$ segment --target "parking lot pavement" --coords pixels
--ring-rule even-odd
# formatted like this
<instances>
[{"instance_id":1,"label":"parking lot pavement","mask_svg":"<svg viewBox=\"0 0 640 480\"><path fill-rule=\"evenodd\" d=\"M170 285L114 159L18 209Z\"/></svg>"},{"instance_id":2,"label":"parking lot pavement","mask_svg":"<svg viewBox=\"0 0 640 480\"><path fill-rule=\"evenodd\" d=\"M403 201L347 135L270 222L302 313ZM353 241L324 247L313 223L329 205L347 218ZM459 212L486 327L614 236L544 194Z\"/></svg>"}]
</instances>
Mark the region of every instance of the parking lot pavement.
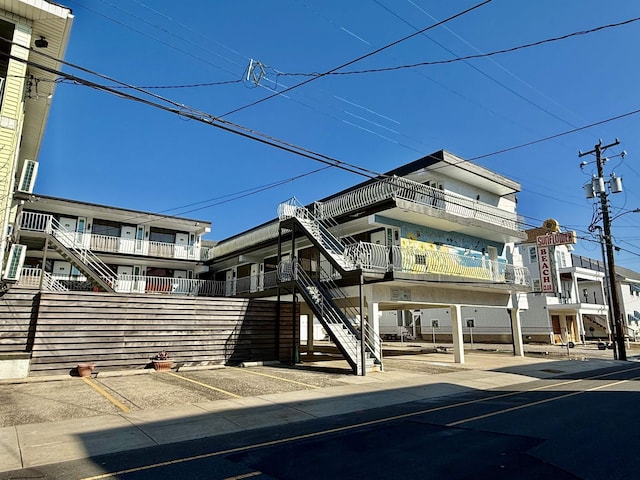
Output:
<instances>
[{"instance_id":1,"label":"parking lot pavement","mask_svg":"<svg viewBox=\"0 0 640 480\"><path fill-rule=\"evenodd\" d=\"M91 378L67 377L61 376L39 381L35 380L4 382L0 387L0 427L49 422L144 410L169 408L192 404L324 388L325 387L343 385L349 381L349 376L339 373L283 366L257 366L250 368L227 367L203 370L189 370L174 372L162 372L148 371L142 374L132 374L128 372L111 372L97 375Z\"/></svg>"},{"instance_id":2,"label":"parking lot pavement","mask_svg":"<svg viewBox=\"0 0 640 480\"><path fill-rule=\"evenodd\" d=\"M185 405L316 389L362 382L363 380L352 375L346 362L328 357L319 357L314 361L293 367L282 364L244 368L230 367L183 370L177 372L159 373L151 370L131 372L100 372L90 379L62 376L0 382L0 427L31 424L147 410L178 407ZM453 364L451 345L437 344L439 354L424 354L436 350L431 342L385 342L385 372L406 375L427 375L451 372L461 369L478 367L471 362L461 365ZM566 358L579 359L584 358L613 359L613 350L598 350L595 344L579 345L571 349L558 345L532 345L525 345L526 355L551 359ZM488 354L510 358L510 345L490 344L466 345L467 354ZM640 353L633 343L629 351L631 355Z\"/></svg>"},{"instance_id":3,"label":"parking lot pavement","mask_svg":"<svg viewBox=\"0 0 640 480\"><path fill-rule=\"evenodd\" d=\"M395 353L387 357L385 372L372 373L364 377L353 376L345 361L330 357L294 366L283 365L182 370L169 372L103 372L92 378L59 377L0 383L0 471L5 471L217 435L266 426L294 422L448 395L465 391L498 388L553 376L560 372L567 374L610 367L620 363L607 360L582 361L577 359L540 357L517 357L499 352L469 352L464 365L454 364L451 352L422 353L422 347L418 345L403 350L397 347Z\"/></svg>"}]
</instances>

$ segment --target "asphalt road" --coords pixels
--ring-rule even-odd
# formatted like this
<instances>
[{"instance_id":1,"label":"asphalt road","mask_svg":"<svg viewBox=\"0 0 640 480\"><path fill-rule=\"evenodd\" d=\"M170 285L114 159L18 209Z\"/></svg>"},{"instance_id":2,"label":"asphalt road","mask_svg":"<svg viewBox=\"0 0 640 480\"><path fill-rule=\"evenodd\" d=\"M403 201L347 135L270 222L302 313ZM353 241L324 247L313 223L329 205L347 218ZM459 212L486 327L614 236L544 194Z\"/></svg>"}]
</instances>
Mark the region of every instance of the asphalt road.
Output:
<instances>
[{"instance_id":1,"label":"asphalt road","mask_svg":"<svg viewBox=\"0 0 640 480\"><path fill-rule=\"evenodd\" d=\"M488 391L478 391L427 401L414 402L317 420L231 434L214 438L156 447L20 471L20 478L64 479L115 478L122 480L145 479L309 479L485 479L628 479L637 477L635 447L638 437L635 414L640 396L640 364L630 363L577 375L555 377ZM0 479L15 479L18 472L6 472Z\"/></svg>"}]
</instances>

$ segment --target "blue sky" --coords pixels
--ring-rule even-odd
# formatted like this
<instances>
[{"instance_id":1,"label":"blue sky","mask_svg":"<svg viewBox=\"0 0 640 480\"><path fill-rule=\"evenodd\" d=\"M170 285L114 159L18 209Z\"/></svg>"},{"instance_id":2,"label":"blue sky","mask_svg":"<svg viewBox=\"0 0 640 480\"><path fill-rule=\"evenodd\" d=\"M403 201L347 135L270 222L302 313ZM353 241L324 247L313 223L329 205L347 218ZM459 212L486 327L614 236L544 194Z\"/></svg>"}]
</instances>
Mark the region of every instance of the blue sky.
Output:
<instances>
[{"instance_id":1,"label":"blue sky","mask_svg":"<svg viewBox=\"0 0 640 480\"><path fill-rule=\"evenodd\" d=\"M490 57L385 72L327 76L223 118L238 124L328 156L381 173L443 148L468 160L636 111L640 107L639 20L629 24ZM328 71L475 5L479 1L397 0L286 0L274 1L60 0L74 11L75 19L65 60L134 86L183 86L149 91L211 115L221 116L309 78L282 74ZM359 176L333 168L314 173L321 164L183 117L76 84L58 84L40 157L37 193L121 207L203 219L214 223L209 239L224 239L275 217L278 204L294 195L305 204L364 180ZM608 150L605 172L623 176L624 192L610 197L613 215L640 207L640 113L476 161L480 164L522 183L518 209L532 227L549 217L587 237L594 203L585 199L582 187L596 167L590 163L581 172L578 150L591 150L600 138L606 145L619 137L621 145ZM584 0L492 1L462 16L347 67L343 71L363 70L449 59L505 49L640 17L640 3L632 0ZM613 221L617 264L640 271L640 214L631 214ZM259 85L242 80L252 58L265 68ZM600 258L599 244L581 240L577 253ZM104 84L111 84L66 66L62 70ZM242 197L251 190L277 183L281 185ZM233 82L192 88L185 85ZM625 160L614 156L626 149Z\"/></svg>"}]
</instances>

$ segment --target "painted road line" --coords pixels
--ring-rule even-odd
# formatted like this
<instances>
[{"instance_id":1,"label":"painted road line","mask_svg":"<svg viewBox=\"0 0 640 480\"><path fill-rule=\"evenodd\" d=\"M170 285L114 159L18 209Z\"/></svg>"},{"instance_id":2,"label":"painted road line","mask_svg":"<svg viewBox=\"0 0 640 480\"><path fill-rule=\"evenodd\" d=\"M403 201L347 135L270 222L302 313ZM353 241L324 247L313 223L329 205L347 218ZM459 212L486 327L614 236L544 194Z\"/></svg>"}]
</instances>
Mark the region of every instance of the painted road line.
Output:
<instances>
[{"instance_id":1,"label":"painted road line","mask_svg":"<svg viewBox=\"0 0 640 480\"><path fill-rule=\"evenodd\" d=\"M503 414L538 405L586 393L621 384L640 379L640 377L636 377L628 380L621 380L583 390L560 395L550 398L532 402L512 407L489 413L468 418L446 424L447 427L451 427Z\"/></svg>"},{"instance_id":2,"label":"painted road line","mask_svg":"<svg viewBox=\"0 0 640 480\"><path fill-rule=\"evenodd\" d=\"M251 371L244 368L238 368L237 370L243 371L243 372L266 377L284 381L296 384L310 388L315 389L320 388L320 387L289 379L281 377L260 372Z\"/></svg>"},{"instance_id":3,"label":"painted road line","mask_svg":"<svg viewBox=\"0 0 640 480\"><path fill-rule=\"evenodd\" d=\"M228 477L223 480L241 480L252 477L260 475L262 475L262 472L258 471L254 471L246 474L236 475L238 476Z\"/></svg>"},{"instance_id":4,"label":"painted road line","mask_svg":"<svg viewBox=\"0 0 640 480\"><path fill-rule=\"evenodd\" d=\"M81 377L84 382L86 383L102 395L114 405L122 411L124 412L128 412L130 411L129 407L128 407L121 402L116 399L96 383L92 379L88 377Z\"/></svg>"},{"instance_id":5,"label":"painted road line","mask_svg":"<svg viewBox=\"0 0 640 480\"><path fill-rule=\"evenodd\" d=\"M523 391L513 392L437 407L368 421L300 435L218 451L187 457L172 460L98 475L81 479L82 480L99 480L116 477L127 474L139 472L167 466L237 453L248 451L259 448L281 445L286 443L309 439L375 425L413 417L433 412L505 397L544 389L603 377L640 369L640 366L628 369L615 371L590 377L557 383ZM614 385L619 382L610 384ZM579 392L571 392L575 394Z\"/></svg>"},{"instance_id":6,"label":"painted road line","mask_svg":"<svg viewBox=\"0 0 640 480\"><path fill-rule=\"evenodd\" d=\"M172 372L162 372L164 373L181 379L198 385L203 387L209 389L222 393L235 398L242 398L241 396L227 391L195 380L176 374Z\"/></svg>"}]
</instances>

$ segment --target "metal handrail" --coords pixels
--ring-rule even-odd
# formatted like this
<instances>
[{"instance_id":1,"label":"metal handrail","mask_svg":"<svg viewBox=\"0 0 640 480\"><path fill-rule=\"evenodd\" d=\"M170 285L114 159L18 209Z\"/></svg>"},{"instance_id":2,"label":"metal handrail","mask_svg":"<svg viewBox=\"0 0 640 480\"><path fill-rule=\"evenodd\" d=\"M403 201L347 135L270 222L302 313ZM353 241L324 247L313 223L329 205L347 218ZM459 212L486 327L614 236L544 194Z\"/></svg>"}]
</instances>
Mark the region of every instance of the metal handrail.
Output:
<instances>
[{"instance_id":1,"label":"metal handrail","mask_svg":"<svg viewBox=\"0 0 640 480\"><path fill-rule=\"evenodd\" d=\"M49 234L61 242L65 247L70 249L81 261L87 265L101 278L110 285L113 286L117 275L89 249L82 242L77 240L77 234L80 232L70 232L52 215L33 212L22 212L20 224L22 230L31 231L38 231Z\"/></svg>"},{"instance_id":2,"label":"metal handrail","mask_svg":"<svg viewBox=\"0 0 640 480\"><path fill-rule=\"evenodd\" d=\"M279 264L278 272L280 281L286 282L291 281L295 281L312 299L317 292L318 298L313 300L317 307L321 310L323 319L328 324L341 328L346 327L352 334L346 337L344 335L340 336L341 341L348 343L342 347L347 347L352 359L357 363L359 348L359 335L355 328L333 303L329 294L325 291L323 287L314 282L304 270L297 262L284 261ZM335 335L339 337L339 330L331 330Z\"/></svg>"},{"instance_id":3,"label":"metal handrail","mask_svg":"<svg viewBox=\"0 0 640 480\"><path fill-rule=\"evenodd\" d=\"M63 245L71 250L75 254L86 264L91 268L104 280L113 287L117 274L112 270L90 250L81 243L76 241L76 232L70 232L54 217L50 215L49 225L47 232L60 241Z\"/></svg>"},{"instance_id":4,"label":"metal handrail","mask_svg":"<svg viewBox=\"0 0 640 480\"><path fill-rule=\"evenodd\" d=\"M361 332L364 336L365 343L368 350L374 355L376 360L382 362L382 340L378 333L366 322L361 318L360 306L347 303L345 309L346 318L360 318L360 324ZM332 298L338 298L345 299L349 298L346 292L340 288L329 273L320 267L319 272L320 280L327 290L331 292L337 293L337 295L331 295Z\"/></svg>"},{"instance_id":5,"label":"metal handrail","mask_svg":"<svg viewBox=\"0 0 640 480\"><path fill-rule=\"evenodd\" d=\"M288 218L296 218L309 234L313 236L323 248L347 270L354 270L356 266L345 253L346 248L342 241L332 234L328 225L332 225L331 221L326 225L294 197L280 204L278 208L278 216L281 221Z\"/></svg>"}]
</instances>

